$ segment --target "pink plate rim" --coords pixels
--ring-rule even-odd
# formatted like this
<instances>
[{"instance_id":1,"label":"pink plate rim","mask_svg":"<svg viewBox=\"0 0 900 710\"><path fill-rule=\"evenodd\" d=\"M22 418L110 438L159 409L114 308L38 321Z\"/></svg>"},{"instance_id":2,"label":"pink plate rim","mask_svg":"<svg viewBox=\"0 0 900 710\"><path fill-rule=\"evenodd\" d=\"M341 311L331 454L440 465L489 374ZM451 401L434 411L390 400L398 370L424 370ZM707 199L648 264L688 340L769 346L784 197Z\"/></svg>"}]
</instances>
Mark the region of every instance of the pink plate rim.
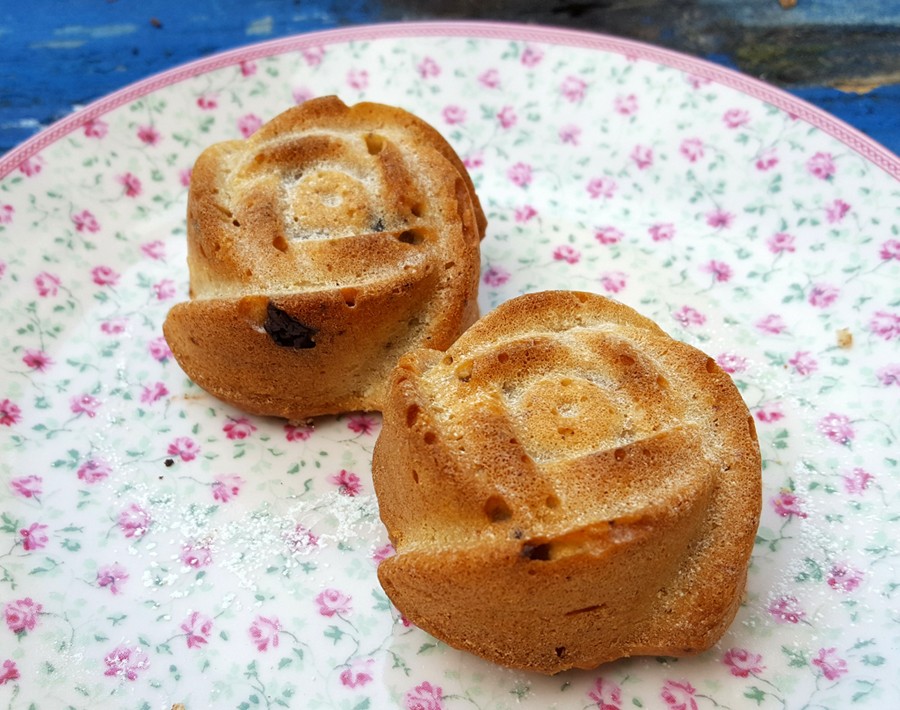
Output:
<instances>
[{"instance_id":1,"label":"pink plate rim","mask_svg":"<svg viewBox=\"0 0 900 710\"><path fill-rule=\"evenodd\" d=\"M9 174L25 160L84 124L122 105L160 89L204 73L243 61L263 58L312 46L371 40L446 36L513 40L576 47L620 54L635 60L646 60L681 70L729 87L775 106L831 135L895 178L900 180L900 158L881 144L829 113L772 85L708 61L637 41L587 31L503 22L477 21L437 21L370 24L312 32L251 44L198 59L138 81L93 102L46 128L0 158L0 179Z\"/></svg>"}]
</instances>

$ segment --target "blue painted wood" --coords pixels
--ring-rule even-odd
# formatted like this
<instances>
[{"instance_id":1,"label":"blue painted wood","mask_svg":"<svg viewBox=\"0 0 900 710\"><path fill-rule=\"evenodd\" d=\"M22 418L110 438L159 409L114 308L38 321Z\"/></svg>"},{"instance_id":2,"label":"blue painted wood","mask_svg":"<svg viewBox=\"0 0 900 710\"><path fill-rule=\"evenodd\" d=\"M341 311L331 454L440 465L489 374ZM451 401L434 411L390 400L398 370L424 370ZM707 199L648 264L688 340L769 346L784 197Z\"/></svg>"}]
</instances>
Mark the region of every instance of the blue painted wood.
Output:
<instances>
[{"instance_id":1,"label":"blue painted wood","mask_svg":"<svg viewBox=\"0 0 900 710\"><path fill-rule=\"evenodd\" d=\"M844 77L886 76L895 83L900 75L900 51L892 50L900 36L900 0L832 0L800 1L795 10L783 11L776 0L685 0L676 4L663 0L633 3L622 0L586 0L574 3L563 0L384 0L209 0L35 0L23 9L8 0L0 11L0 154L78 107L147 76L212 53L278 37L341 26L390 20L458 18L491 19L561 25L624 35L692 53L782 85L790 91L846 121L900 154L900 84L890 83L862 96L833 89L827 85ZM795 37L803 52L777 51L786 37ZM842 28L854 39L842 43L834 39ZM807 83L793 85L794 76Z\"/></svg>"}]
</instances>

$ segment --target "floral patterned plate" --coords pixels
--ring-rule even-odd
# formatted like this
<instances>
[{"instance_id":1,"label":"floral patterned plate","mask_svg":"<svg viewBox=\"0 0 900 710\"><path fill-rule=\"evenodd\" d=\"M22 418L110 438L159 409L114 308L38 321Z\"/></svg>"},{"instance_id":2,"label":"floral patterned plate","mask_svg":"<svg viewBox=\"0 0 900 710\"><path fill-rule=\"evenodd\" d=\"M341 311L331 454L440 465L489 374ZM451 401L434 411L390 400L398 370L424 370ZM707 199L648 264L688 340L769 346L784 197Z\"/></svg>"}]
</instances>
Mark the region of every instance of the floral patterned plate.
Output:
<instances>
[{"instance_id":1,"label":"floral patterned plate","mask_svg":"<svg viewBox=\"0 0 900 710\"><path fill-rule=\"evenodd\" d=\"M0 704L16 707L166 707L490 708L774 708L897 707L900 624L898 437L900 430L900 160L842 123L766 85L700 61L632 42L568 31L487 24L414 24L349 29L291 38L219 55L145 81L74 114L0 160L0 362L0 608ZM349 102L367 99L405 106L438 127L466 159L491 222L483 247L482 310L522 292L573 287L612 295L658 321L675 336L703 348L733 375L756 418L765 465L764 507L744 604L721 644L689 659L637 658L549 678L501 669L438 642L401 618L377 584L376 565L391 551L379 521L368 468L380 417L357 413L298 425L247 416L212 399L184 377L160 333L165 312L187 292L183 207L193 159L208 143L247 134L292 103L334 92Z\"/></svg>"}]
</instances>

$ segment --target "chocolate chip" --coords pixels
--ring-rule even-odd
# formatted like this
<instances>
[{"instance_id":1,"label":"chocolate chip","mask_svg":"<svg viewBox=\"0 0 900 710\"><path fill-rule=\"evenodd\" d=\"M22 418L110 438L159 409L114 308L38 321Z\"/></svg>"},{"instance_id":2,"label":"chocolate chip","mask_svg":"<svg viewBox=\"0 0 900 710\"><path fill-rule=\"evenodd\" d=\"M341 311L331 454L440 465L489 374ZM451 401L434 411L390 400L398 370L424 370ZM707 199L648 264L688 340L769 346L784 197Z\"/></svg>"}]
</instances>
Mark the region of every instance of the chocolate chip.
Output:
<instances>
[{"instance_id":1,"label":"chocolate chip","mask_svg":"<svg viewBox=\"0 0 900 710\"><path fill-rule=\"evenodd\" d=\"M379 218L373 227L373 232L382 232L386 229L382 218Z\"/></svg>"},{"instance_id":2,"label":"chocolate chip","mask_svg":"<svg viewBox=\"0 0 900 710\"><path fill-rule=\"evenodd\" d=\"M314 335L319 331L301 323L284 311L276 306L270 301L267 305L267 316L264 326L266 332L278 346L302 349L307 349L315 347Z\"/></svg>"},{"instance_id":3,"label":"chocolate chip","mask_svg":"<svg viewBox=\"0 0 900 710\"><path fill-rule=\"evenodd\" d=\"M551 546L549 543L533 544L527 542L522 545L520 555L527 559L539 561L547 561L551 559Z\"/></svg>"},{"instance_id":4,"label":"chocolate chip","mask_svg":"<svg viewBox=\"0 0 900 710\"><path fill-rule=\"evenodd\" d=\"M170 458L166 458L168 459L165 459L164 464L166 467L170 467L174 465L174 460Z\"/></svg>"}]
</instances>

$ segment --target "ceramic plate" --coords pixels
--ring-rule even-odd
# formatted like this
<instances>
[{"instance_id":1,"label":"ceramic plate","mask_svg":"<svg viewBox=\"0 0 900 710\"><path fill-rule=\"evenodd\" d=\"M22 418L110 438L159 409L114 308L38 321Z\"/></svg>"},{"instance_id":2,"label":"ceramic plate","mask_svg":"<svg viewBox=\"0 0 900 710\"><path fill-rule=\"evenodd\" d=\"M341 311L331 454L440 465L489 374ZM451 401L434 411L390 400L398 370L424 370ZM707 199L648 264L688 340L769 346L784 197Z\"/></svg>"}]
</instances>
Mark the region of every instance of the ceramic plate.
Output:
<instances>
[{"instance_id":1,"label":"ceramic plate","mask_svg":"<svg viewBox=\"0 0 900 710\"><path fill-rule=\"evenodd\" d=\"M629 41L558 30L481 23L367 27L296 37L220 55L150 79L81 110L6 156L0 164L0 318L0 447L3 456L0 501L0 704L18 707L272 707L383 708L779 708L892 707L900 698L896 663L900 633L898 434L900 430L900 160L833 118L762 83L696 60ZM484 312L519 293L552 288L581 288L618 298L711 355L734 377L756 419L764 461L764 506L744 603L725 638L709 652L689 659L637 658L550 678L506 670L446 646L404 621L376 583L376 564L391 552L377 514L369 461L381 420L376 414L355 413L301 424L251 417L214 400L186 379L162 339L161 324L170 305L187 297L184 203L193 160L206 144L250 134L263 122L296 102L334 92L346 101L373 100L407 107L440 129L467 162L491 223L483 247L481 305Z\"/></svg>"}]
</instances>

